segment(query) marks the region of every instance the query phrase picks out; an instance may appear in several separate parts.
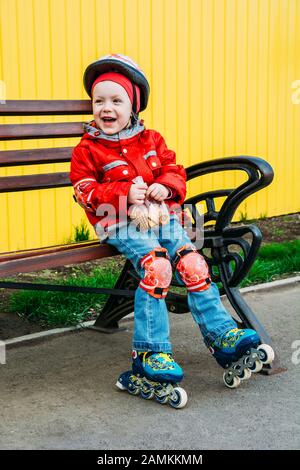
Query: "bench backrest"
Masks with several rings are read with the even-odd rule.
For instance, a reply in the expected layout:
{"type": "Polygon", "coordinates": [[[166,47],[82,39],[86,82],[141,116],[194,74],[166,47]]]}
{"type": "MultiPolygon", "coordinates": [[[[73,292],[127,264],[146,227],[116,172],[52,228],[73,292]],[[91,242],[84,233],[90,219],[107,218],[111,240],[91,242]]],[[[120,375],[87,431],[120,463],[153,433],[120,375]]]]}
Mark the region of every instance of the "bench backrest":
{"type": "MultiPolygon", "coordinates": [[[[91,104],[90,100],[10,100],[0,105],[0,116],[43,116],[74,115],[86,115],[92,113],[91,104]]],[[[62,138],[79,137],[83,134],[82,122],[58,122],[60,123],[17,124],[0,124],[0,141],[6,141],[30,139],[62,138]]],[[[56,148],[41,148],[29,150],[7,150],[0,152],[0,167],[7,167],[29,165],[56,163],[61,163],[70,161],[73,147],[60,147],[56,148]]],[[[0,193],[23,191],[39,189],[67,187],[71,185],[68,172],[51,173],[16,176],[0,177],[0,193]]]]}
{"type": "MultiPolygon", "coordinates": [[[[236,156],[223,159],[217,159],[199,163],[186,168],[188,180],[211,173],[237,170],[241,170],[247,174],[247,180],[234,189],[226,189],[216,190],[193,197],[186,201],[194,205],[201,200],[206,200],[207,210],[204,215],[204,221],[216,221],[216,229],[218,230],[227,226],[230,222],[237,208],[245,198],[269,184],[273,178],[273,171],[270,165],[262,159],[255,157],[236,156]],[[214,198],[223,197],[227,198],[219,211],[215,209],[214,198]]],[[[69,115],[85,115],[92,114],[91,100],[50,100],[46,101],[32,100],[19,100],[17,101],[8,101],[0,106],[0,116],[46,116],[69,115]]],[[[19,124],[15,125],[5,124],[0,125],[0,141],[32,139],[79,137],[83,134],[82,122],[59,122],[61,123],[33,124],[19,124]]],[[[73,147],[60,147],[25,150],[9,150],[0,152],[0,167],[66,162],[70,161],[73,147]]],[[[0,177],[0,193],[64,187],[71,186],[69,178],[69,172],[60,172],[30,175],[0,177]]]]}

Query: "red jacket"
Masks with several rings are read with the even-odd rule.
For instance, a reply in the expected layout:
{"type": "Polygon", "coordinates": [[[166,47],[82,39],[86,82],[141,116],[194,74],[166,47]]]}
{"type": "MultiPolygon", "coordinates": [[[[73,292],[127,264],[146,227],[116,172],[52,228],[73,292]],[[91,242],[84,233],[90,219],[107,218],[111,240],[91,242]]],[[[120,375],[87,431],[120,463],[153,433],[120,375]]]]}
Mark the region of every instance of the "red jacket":
{"type": "MultiPolygon", "coordinates": [[[[119,201],[120,196],[127,197],[133,180],[137,176],[142,176],[148,186],[155,182],[166,186],[172,190],[172,197],[164,202],[171,207],[176,202],[176,206],[183,203],[186,195],[186,173],[182,165],[177,165],[175,153],[168,149],[162,136],[154,130],[146,130],[140,121],[134,126],[110,137],[96,128],[93,123],[86,126],[87,133],[83,135],[80,142],[74,149],[72,154],[70,179],[74,188],[76,200],[85,210],[90,223],[94,226],[99,221],[104,228],[119,222],[120,216],[123,209],[120,210],[119,201]],[[117,216],[109,220],[103,215],[95,215],[101,204],[111,204],[117,216]]],[[[125,210],[127,218],[127,204],[125,210]]]]}

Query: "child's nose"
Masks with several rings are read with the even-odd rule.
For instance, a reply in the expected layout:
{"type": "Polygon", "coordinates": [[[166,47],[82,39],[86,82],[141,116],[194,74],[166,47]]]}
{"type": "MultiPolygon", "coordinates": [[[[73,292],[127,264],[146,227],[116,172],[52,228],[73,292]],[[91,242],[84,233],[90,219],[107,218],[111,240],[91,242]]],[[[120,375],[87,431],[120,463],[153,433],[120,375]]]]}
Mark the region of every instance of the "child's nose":
{"type": "Polygon", "coordinates": [[[103,111],[110,111],[112,110],[112,106],[110,102],[105,102],[103,106],[103,111]]]}

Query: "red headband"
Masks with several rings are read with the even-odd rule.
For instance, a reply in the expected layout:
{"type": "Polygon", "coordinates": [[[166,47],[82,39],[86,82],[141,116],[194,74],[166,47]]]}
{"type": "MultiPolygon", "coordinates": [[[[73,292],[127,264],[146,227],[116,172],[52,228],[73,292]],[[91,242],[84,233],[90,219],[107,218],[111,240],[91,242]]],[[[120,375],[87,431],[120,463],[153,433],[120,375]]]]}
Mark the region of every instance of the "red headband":
{"type": "MultiPolygon", "coordinates": [[[[133,98],[134,100],[133,91],[133,85],[131,81],[125,76],[119,73],[115,72],[108,72],[99,76],[94,82],[91,89],[91,93],[93,93],[93,90],[96,84],[100,82],[107,81],[112,81],[118,84],[124,88],[129,98],[132,105],[133,105],[133,98]]],[[[134,85],[135,86],[136,96],[136,108],[135,112],[138,113],[140,108],[140,90],[138,86],[134,85]]]]}

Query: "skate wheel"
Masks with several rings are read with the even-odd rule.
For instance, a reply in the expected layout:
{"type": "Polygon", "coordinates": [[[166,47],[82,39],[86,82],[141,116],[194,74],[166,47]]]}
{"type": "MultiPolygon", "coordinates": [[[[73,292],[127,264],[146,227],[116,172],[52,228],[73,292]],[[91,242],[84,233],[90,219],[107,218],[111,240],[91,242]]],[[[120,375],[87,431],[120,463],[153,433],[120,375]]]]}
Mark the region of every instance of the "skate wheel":
{"type": "Polygon", "coordinates": [[[250,370],[251,372],[256,373],[260,372],[261,371],[263,367],[263,363],[259,360],[255,360],[257,361],[254,361],[253,365],[249,365],[247,366],[250,370]]]}
{"type": "Polygon", "coordinates": [[[223,381],[226,386],[230,388],[237,388],[240,384],[241,380],[239,377],[235,376],[230,376],[226,373],[228,372],[224,372],[223,377],[223,381]]]}
{"type": "Polygon", "coordinates": [[[239,365],[236,365],[234,368],[236,372],[236,376],[242,381],[242,380],[246,380],[250,378],[251,376],[251,371],[246,367],[244,368],[239,365]]]}
{"type": "Polygon", "coordinates": [[[265,344],[262,344],[258,346],[257,350],[260,351],[259,357],[263,364],[269,364],[273,362],[275,355],[273,348],[269,345],[265,344]]]}
{"type": "Polygon", "coordinates": [[[166,404],[168,402],[169,398],[168,394],[162,395],[160,395],[160,391],[161,393],[164,389],[164,387],[163,386],[159,386],[155,388],[155,397],[156,401],[160,403],[161,404],[166,404]]]}
{"type": "Polygon", "coordinates": [[[138,395],[140,392],[140,387],[136,381],[130,379],[128,383],[127,391],[132,395],[138,395]]]}
{"type": "Polygon", "coordinates": [[[245,368],[242,373],[243,374],[239,375],[240,380],[246,380],[250,379],[251,375],[251,370],[249,368],[245,368]]]}
{"type": "Polygon", "coordinates": [[[149,400],[153,398],[154,394],[154,390],[151,386],[147,384],[143,384],[143,386],[141,390],[141,397],[144,399],[149,400]]]}
{"type": "Polygon", "coordinates": [[[169,399],[168,395],[160,397],[160,396],[155,395],[155,397],[156,401],[160,403],[161,404],[165,404],[167,403],[169,399]]]}
{"type": "Polygon", "coordinates": [[[169,397],[169,403],[171,407],[178,409],[183,408],[186,404],[188,399],[186,391],[183,388],[179,387],[175,387],[172,393],[169,397]]]}
{"type": "Polygon", "coordinates": [[[116,387],[121,390],[124,391],[122,390],[126,390],[126,388],[123,384],[118,381],[116,383],[116,387]]]}

